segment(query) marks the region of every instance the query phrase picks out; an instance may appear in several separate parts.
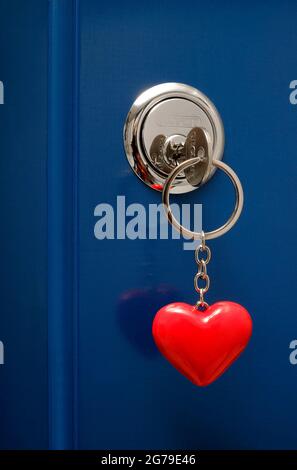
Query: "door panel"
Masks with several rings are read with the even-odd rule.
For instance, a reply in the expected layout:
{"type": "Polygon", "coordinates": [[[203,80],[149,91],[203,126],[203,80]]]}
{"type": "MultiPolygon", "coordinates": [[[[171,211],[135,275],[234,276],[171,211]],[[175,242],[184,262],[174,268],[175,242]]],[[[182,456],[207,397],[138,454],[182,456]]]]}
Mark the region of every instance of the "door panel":
{"type": "MultiPolygon", "coordinates": [[[[293,182],[296,175],[295,142],[295,108],[289,104],[289,84],[297,70],[294,55],[297,39],[294,23],[296,8],[293,2],[212,2],[190,1],[182,4],[176,1],[143,4],[131,1],[119,4],[86,0],[80,4],[81,52],[80,73],[79,217],[79,324],[78,447],[83,448],[288,448],[296,446],[296,433],[294,424],[296,381],[294,368],[289,364],[289,344],[296,326],[293,295],[296,253],[294,249],[296,201],[293,182]],[[122,129],[126,114],[139,92],[153,85],[168,81],[187,83],[200,89],[214,101],[223,118],[227,143],[224,158],[239,174],[245,190],[245,209],[237,226],[227,235],[210,243],[214,256],[209,267],[212,285],[208,300],[230,299],[245,304],[254,319],[254,334],[248,349],[236,364],[214,384],[204,389],[198,389],[180,375],[155,351],[151,341],[150,322],[158,307],[172,300],[196,301],[191,281],[195,271],[193,252],[182,250],[182,240],[97,240],[94,236],[94,207],[103,202],[115,205],[117,195],[126,195],[126,204],[137,202],[146,205],[160,202],[160,196],[141,183],[128,167],[122,145],[122,129]]],[[[215,227],[224,221],[232,207],[233,193],[224,177],[218,173],[202,190],[175,199],[180,203],[203,202],[203,227],[215,227]]]]}
{"type": "Polygon", "coordinates": [[[1,220],[0,243],[1,258],[0,269],[1,296],[0,336],[4,349],[4,364],[0,364],[0,448],[46,448],[48,444],[47,328],[47,195],[46,191],[47,121],[47,35],[48,17],[47,2],[32,0],[25,2],[3,0],[0,5],[0,77],[4,90],[4,104],[0,104],[0,206],[1,220]]]}
{"type": "MultiPolygon", "coordinates": [[[[296,97],[289,84],[296,78],[297,6],[293,1],[208,1],[118,2],[87,0],[13,1],[1,1],[0,38],[6,49],[0,55],[0,79],[5,85],[5,104],[0,106],[1,128],[1,283],[2,313],[0,323],[0,339],[5,345],[5,364],[0,366],[1,412],[0,448],[157,449],[296,449],[296,369],[289,359],[291,341],[296,338],[297,323],[294,308],[294,289],[296,277],[296,196],[296,97]],[[193,251],[183,249],[183,240],[117,238],[98,240],[93,233],[98,217],[93,214],[99,203],[111,204],[115,219],[124,212],[117,204],[117,196],[125,196],[125,206],[136,202],[145,205],[161,203],[160,195],[144,185],[132,172],[126,160],[122,139],[123,124],[131,104],[142,90],[162,82],[182,82],[198,88],[215,103],[223,119],[226,136],[224,159],[238,174],[245,190],[245,207],[239,222],[230,233],[209,243],[213,254],[209,269],[212,284],[206,300],[231,300],[243,304],[251,313],[254,324],[252,341],[242,356],[219,380],[205,388],[197,388],[171,367],[159,354],[151,337],[151,323],[157,308],[172,301],[196,302],[193,280],[196,268],[193,251]]],[[[195,192],[173,198],[179,204],[203,203],[203,228],[211,229],[223,223],[233,208],[233,189],[218,171],[209,183],[195,192]]]]}

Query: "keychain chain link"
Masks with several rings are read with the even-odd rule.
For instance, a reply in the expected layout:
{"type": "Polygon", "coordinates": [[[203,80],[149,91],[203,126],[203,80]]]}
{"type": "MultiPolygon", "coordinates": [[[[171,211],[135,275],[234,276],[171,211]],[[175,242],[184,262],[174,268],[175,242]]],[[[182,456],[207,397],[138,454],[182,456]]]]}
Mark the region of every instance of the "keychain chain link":
{"type": "Polygon", "coordinates": [[[205,235],[203,231],[201,233],[201,244],[196,248],[195,253],[195,260],[198,267],[198,271],[194,278],[194,287],[200,298],[199,299],[196,304],[197,309],[201,309],[205,310],[209,306],[207,302],[205,302],[204,298],[204,294],[209,290],[210,284],[210,279],[207,273],[207,265],[211,258],[211,252],[209,247],[205,243],[205,235]],[[199,281],[203,283],[203,286],[199,285],[199,281]]]}

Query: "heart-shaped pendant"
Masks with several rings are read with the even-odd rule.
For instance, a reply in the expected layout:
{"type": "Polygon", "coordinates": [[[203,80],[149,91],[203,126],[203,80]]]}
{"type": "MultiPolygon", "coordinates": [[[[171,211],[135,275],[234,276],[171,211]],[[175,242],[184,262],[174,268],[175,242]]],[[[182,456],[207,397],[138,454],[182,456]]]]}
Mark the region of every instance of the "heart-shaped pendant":
{"type": "Polygon", "coordinates": [[[208,307],[202,312],[194,306],[184,303],[173,303],[163,307],[157,312],[153,322],[153,337],[160,351],[175,368],[195,384],[199,386],[204,386],[208,385],[218,378],[238,357],[248,344],[252,331],[252,320],[246,309],[237,303],[226,301],[220,301],[208,307]]]}

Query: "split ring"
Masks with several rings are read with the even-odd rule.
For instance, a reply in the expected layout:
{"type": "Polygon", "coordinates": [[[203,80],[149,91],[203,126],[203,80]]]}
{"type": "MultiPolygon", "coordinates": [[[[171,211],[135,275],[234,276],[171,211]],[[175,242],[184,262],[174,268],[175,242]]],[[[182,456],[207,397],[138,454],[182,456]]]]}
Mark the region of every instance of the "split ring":
{"type": "MultiPolygon", "coordinates": [[[[221,161],[217,160],[212,160],[211,164],[220,169],[229,177],[234,187],[236,196],[235,207],[230,217],[225,224],[214,230],[213,231],[205,232],[205,239],[214,239],[228,232],[236,223],[241,213],[243,206],[243,201],[244,199],[242,185],[237,175],[228,165],[221,161]]],[[[170,223],[183,235],[191,239],[202,239],[202,232],[194,232],[182,226],[174,216],[171,209],[169,200],[170,196],[170,189],[174,181],[180,172],[193,165],[199,163],[200,159],[199,157],[194,157],[196,158],[189,159],[177,166],[169,175],[164,185],[162,195],[162,200],[166,215],[170,223]]]]}

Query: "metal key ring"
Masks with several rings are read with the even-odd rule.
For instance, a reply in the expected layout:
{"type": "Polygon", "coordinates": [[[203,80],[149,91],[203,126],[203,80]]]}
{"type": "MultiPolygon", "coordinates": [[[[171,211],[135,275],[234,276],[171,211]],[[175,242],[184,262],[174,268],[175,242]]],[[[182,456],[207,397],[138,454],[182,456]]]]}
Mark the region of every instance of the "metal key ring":
{"type": "MultiPolygon", "coordinates": [[[[224,171],[224,172],[230,179],[235,189],[236,199],[235,207],[230,217],[225,224],[214,230],[209,232],[205,232],[205,239],[214,239],[228,232],[236,223],[241,213],[243,206],[243,201],[244,199],[242,185],[236,173],[226,164],[218,160],[212,160],[211,164],[216,167],[224,171]]],[[[164,185],[162,195],[162,200],[166,215],[170,223],[182,234],[192,239],[202,239],[202,233],[189,230],[181,225],[174,216],[170,207],[169,196],[170,198],[170,188],[177,175],[184,170],[192,165],[200,162],[200,157],[194,157],[196,158],[189,159],[180,164],[170,173],[164,185]]]]}

